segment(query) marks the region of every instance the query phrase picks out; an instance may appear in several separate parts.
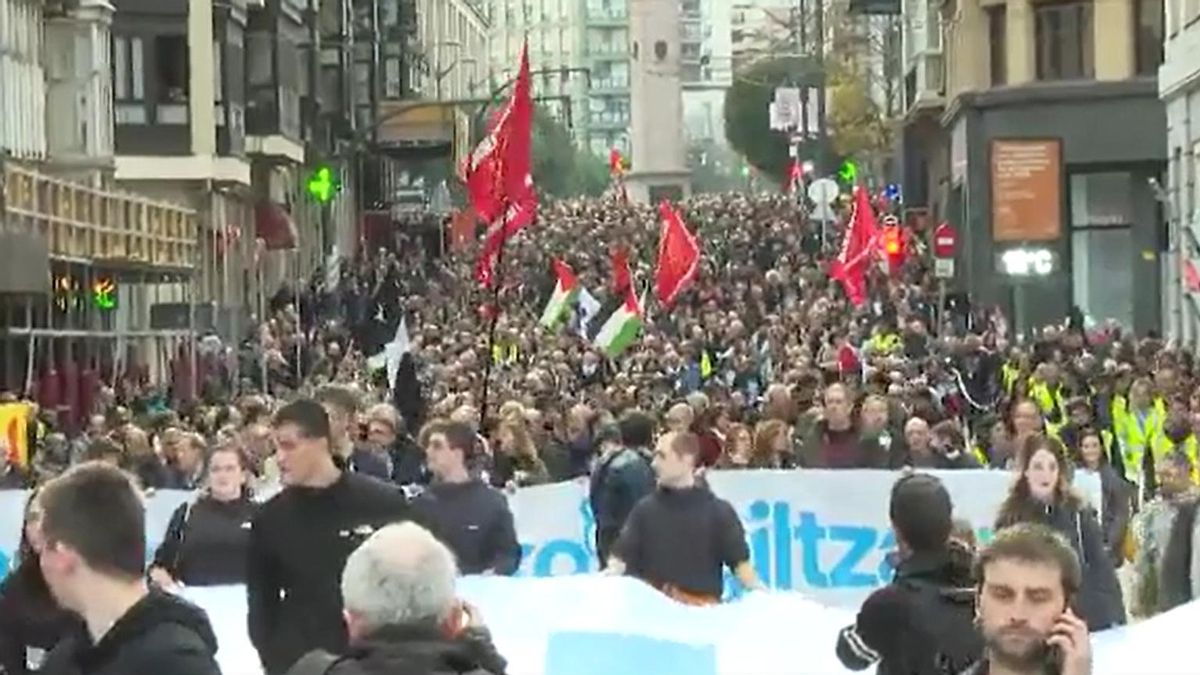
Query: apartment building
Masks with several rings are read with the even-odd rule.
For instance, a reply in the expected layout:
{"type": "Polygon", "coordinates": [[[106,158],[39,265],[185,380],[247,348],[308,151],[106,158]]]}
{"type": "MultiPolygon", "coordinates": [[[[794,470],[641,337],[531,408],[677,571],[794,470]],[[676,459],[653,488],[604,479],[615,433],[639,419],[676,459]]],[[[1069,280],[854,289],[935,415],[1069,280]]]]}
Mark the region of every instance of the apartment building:
{"type": "Polygon", "coordinates": [[[725,146],[723,109],[725,94],[732,84],[733,62],[732,39],[732,5],[726,0],[683,0],[681,7],[681,73],[685,134],[688,144],[693,147],[725,146]]]}
{"type": "MultiPolygon", "coordinates": [[[[528,39],[531,69],[540,72],[534,77],[533,90],[535,95],[543,98],[541,103],[569,126],[581,144],[587,141],[589,99],[587,78],[582,72],[572,72],[568,69],[589,67],[585,37],[587,6],[579,0],[483,0],[483,8],[490,27],[490,67],[486,72],[492,87],[497,87],[515,77],[523,44],[528,39]]],[[[607,76],[611,80],[611,73],[594,73],[592,77],[607,76]]]]}
{"type": "Polygon", "coordinates": [[[591,82],[587,111],[587,146],[597,155],[606,156],[611,148],[617,148],[624,153],[632,152],[630,137],[631,113],[631,39],[629,29],[631,0],[584,0],[583,43],[585,64],[591,71],[591,82]]]}
{"type": "Polygon", "coordinates": [[[733,71],[736,72],[771,53],[791,50],[793,46],[792,30],[793,14],[799,7],[799,3],[786,0],[734,0],[730,5],[730,47],[733,71]]]}
{"type": "Polygon", "coordinates": [[[1168,292],[1164,294],[1168,300],[1167,332],[1196,347],[1200,347],[1200,187],[1197,183],[1200,179],[1200,0],[1165,0],[1165,59],[1158,72],[1159,94],[1166,106],[1167,131],[1168,179],[1165,185],[1168,217],[1172,220],[1171,243],[1180,267],[1170,276],[1168,292]]]}
{"type": "Polygon", "coordinates": [[[46,409],[56,410],[65,429],[77,428],[85,396],[132,364],[153,377],[163,372],[175,351],[196,336],[187,318],[172,330],[153,325],[150,309],[162,289],[175,300],[192,303],[195,276],[201,272],[194,211],[113,187],[114,129],[110,48],[113,7],[104,0],[49,2],[41,0],[0,0],[0,247],[6,254],[0,291],[0,388],[26,392],[34,382],[40,383],[39,400],[46,409]]]}
{"type": "Polygon", "coordinates": [[[1163,47],[1163,0],[1071,0],[1048,2],[1025,0],[948,0],[939,4],[944,77],[936,77],[937,40],[932,37],[929,5],[914,5],[905,29],[925,25],[926,39],[909,50],[902,168],[906,207],[929,210],[930,220],[948,220],[961,233],[957,285],[978,303],[1005,306],[1019,331],[1061,320],[1075,307],[1091,321],[1115,320],[1140,332],[1161,328],[1162,310],[1157,302],[1135,302],[1133,298],[1160,298],[1167,241],[1153,182],[1159,181],[1166,166],[1165,112],[1155,82],[1163,47]]]}

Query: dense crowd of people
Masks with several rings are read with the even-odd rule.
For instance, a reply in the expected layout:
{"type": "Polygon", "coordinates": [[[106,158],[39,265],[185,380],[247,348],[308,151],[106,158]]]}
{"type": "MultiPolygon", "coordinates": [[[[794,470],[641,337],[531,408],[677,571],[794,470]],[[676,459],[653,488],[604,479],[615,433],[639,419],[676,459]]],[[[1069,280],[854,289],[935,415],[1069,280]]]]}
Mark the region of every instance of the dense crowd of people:
{"type": "MultiPolygon", "coordinates": [[[[680,601],[718,602],[724,566],[747,588],[758,588],[736,513],[704,487],[707,469],[873,468],[1010,470],[1019,476],[996,518],[996,530],[1014,529],[1041,543],[1028,556],[1019,538],[983,565],[990,579],[1008,558],[1063,564],[1054,545],[1074,552],[1069,618],[1046,628],[1077,639],[1077,620],[1096,631],[1200,597],[1200,528],[1195,519],[1200,382],[1191,354],[1153,336],[1137,337],[1077,317],[1027,336],[1015,335],[997,308],[972,305],[961,295],[940,304],[921,232],[909,233],[909,255],[901,269],[872,268],[867,302],[855,308],[827,271],[839,243],[835,228],[827,241],[791,197],[776,195],[698,195],[681,203],[681,214],[703,247],[701,273],[674,306],[648,305],[641,335],[628,351],[610,360],[590,342],[581,315],[552,331],[537,322],[555,284],[551,261],[566,261],[605,313],[622,300],[613,287],[613,252],[625,252],[638,289],[651,279],[659,226],[655,209],[614,199],[553,201],[504,249],[497,291],[477,287],[471,251],[451,252],[398,228],[394,244],[322,270],[305,287],[281,289],[232,364],[217,360],[188,386],[174,386],[169,406],[127,393],[154,389],[101,386],[78,434],[58,423],[51,411],[34,414],[28,463],[0,465],[0,488],[52,486],[67,467],[89,461],[123,468],[144,490],[201,489],[176,512],[147,572],[154,586],[247,583],[250,631],[268,674],[282,675],[312,647],[345,654],[356,631],[343,625],[340,602],[367,602],[347,592],[350,554],[397,519],[415,519],[450,550],[465,573],[511,574],[520,562],[513,521],[499,489],[587,478],[601,567],[642,578],[680,601]],[[1104,503],[1089,505],[1070,486],[1076,471],[1098,474],[1104,503]],[[369,364],[406,335],[396,374],[369,364]],[[1125,598],[1116,570],[1133,560],[1135,598],[1125,598]],[[707,532],[721,543],[688,557],[707,532]]],[[[0,590],[0,673],[35,672],[31,649],[49,651],[88,603],[55,604],[36,564],[47,548],[40,523],[54,502],[39,494],[31,499],[17,567],[0,590]]],[[[929,506],[894,496],[892,518],[901,546],[896,577],[970,586],[970,563],[947,561],[951,522],[948,509],[929,515],[947,531],[929,532],[910,518],[929,506]]],[[[845,648],[847,664],[886,660],[887,647],[868,636],[888,636],[865,606],[845,648]]],[[[132,562],[113,563],[88,548],[74,524],[62,535],[90,563],[128,580],[132,562]]],[[[95,581],[61,556],[58,583],[76,591],[95,581]]],[[[153,594],[149,602],[168,614],[182,611],[153,594]]],[[[207,639],[200,629],[187,638],[202,653],[207,639]]]]}

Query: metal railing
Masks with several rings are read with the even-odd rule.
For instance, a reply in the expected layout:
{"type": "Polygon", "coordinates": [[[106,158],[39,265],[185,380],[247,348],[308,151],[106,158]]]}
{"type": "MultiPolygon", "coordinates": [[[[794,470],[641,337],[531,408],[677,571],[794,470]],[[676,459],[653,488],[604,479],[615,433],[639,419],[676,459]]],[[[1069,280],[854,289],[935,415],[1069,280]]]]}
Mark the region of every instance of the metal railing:
{"type": "Polygon", "coordinates": [[[199,237],[196,213],[191,209],[126,192],[99,189],[47,175],[11,162],[0,163],[0,184],[4,197],[0,202],[0,227],[41,234],[47,240],[51,257],[56,259],[122,262],[179,271],[194,271],[199,262],[199,237]]]}

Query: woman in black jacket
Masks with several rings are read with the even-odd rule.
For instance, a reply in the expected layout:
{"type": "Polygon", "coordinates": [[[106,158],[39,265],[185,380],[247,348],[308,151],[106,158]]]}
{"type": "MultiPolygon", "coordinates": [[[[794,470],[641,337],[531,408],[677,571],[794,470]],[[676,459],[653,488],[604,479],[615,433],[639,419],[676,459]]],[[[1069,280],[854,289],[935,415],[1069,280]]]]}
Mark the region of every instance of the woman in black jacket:
{"type": "Polygon", "coordinates": [[[1091,631],[1101,630],[1126,623],[1126,616],[1122,592],[1094,509],[1071,489],[1071,467],[1064,448],[1058,440],[1035,434],[1028,438],[1018,457],[1019,477],[1001,507],[995,527],[996,531],[1021,522],[1035,522],[1051,527],[1064,536],[1078,556],[1082,571],[1082,584],[1079,595],[1072,603],[1091,631]]]}
{"type": "Polygon", "coordinates": [[[27,500],[24,517],[24,527],[19,547],[17,564],[0,586],[0,673],[7,675],[24,675],[38,672],[45,654],[66,635],[77,628],[78,618],[58,606],[51,595],[40,568],[39,555],[42,544],[39,526],[40,514],[35,493],[27,500]]]}
{"type": "Polygon", "coordinates": [[[156,552],[150,571],[151,580],[166,589],[181,583],[190,586],[245,584],[249,539],[249,525],[258,507],[246,487],[248,465],[239,447],[227,444],[212,451],[208,467],[208,486],[195,501],[182,504],[172,515],[163,542],[156,552]]]}
{"type": "Polygon", "coordinates": [[[1124,563],[1124,543],[1131,516],[1131,502],[1134,492],[1133,486],[1117,473],[1108,460],[1100,432],[1092,428],[1084,428],[1077,433],[1078,447],[1071,449],[1077,467],[1083,472],[1098,474],[1102,492],[1102,531],[1106,548],[1115,566],[1119,568],[1124,563]]]}

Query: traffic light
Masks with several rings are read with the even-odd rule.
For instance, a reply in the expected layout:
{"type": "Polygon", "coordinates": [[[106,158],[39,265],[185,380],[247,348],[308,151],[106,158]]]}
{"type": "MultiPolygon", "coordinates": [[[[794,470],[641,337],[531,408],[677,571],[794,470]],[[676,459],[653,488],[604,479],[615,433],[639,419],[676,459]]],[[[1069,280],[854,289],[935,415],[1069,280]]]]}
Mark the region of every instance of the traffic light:
{"type": "Polygon", "coordinates": [[[839,168],[838,175],[845,184],[854,185],[857,183],[858,173],[858,168],[852,160],[845,160],[839,168]]]}
{"type": "Polygon", "coordinates": [[[306,189],[310,197],[319,204],[328,204],[340,189],[340,180],[333,168],[328,165],[323,164],[316,167],[310,175],[306,183],[306,189]]]}
{"type": "Polygon", "coordinates": [[[881,245],[890,270],[894,274],[899,271],[905,257],[905,244],[902,230],[897,223],[893,224],[885,224],[881,233],[881,245]]]}

